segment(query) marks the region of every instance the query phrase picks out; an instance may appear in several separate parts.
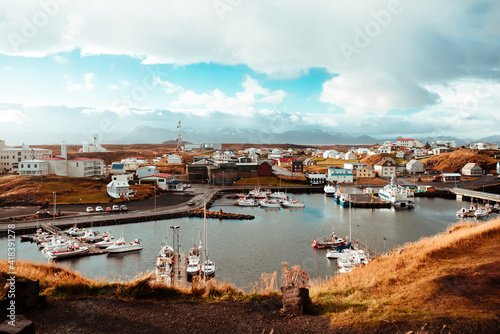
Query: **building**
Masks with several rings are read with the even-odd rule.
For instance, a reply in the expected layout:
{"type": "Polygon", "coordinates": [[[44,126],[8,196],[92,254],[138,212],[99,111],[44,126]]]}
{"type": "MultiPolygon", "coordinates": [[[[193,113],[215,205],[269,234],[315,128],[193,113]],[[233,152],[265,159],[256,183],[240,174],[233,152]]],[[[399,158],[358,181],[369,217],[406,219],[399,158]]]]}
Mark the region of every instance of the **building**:
{"type": "Polygon", "coordinates": [[[427,155],[427,150],[420,148],[418,148],[414,150],[414,153],[413,151],[415,157],[422,157],[427,155]]]}
{"type": "Polygon", "coordinates": [[[209,178],[208,173],[208,166],[212,165],[208,162],[208,161],[204,160],[198,163],[188,164],[186,166],[186,176],[187,180],[192,181],[199,181],[203,183],[207,183],[209,178]]]}
{"type": "Polygon", "coordinates": [[[126,170],[136,170],[141,165],[148,164],[149,162],[147,159],[147,158],[140,156],[136,157],[131,157],[124,159],[121,160],[121,163],[123,163],[126,170]]]}
{"type": "Polygon", "coordinates": [[[396,154],[395,158],[396,157],[398,159],[404,159],[405,153],[406,152],[399,150],[401,151],[397,151],[396,154]]]}
{"type": "Polygon", "coordinates": [[[102,176],[104,173],[104,164],[103,160],[95,158],[74,158],[76,159],[67,160],[67,176],[72,177],[79,177],[77,178],[86,177],[91,177],[102,176]]]}
{"type": "Polygon", "coordinates": [[[482,168],[478,165],[475,163],[474,163],[470,162],[472,163],[467,163],[462,169],[461,171],[462,175],[467,176],[478,176],[482,175],[482,168]]]}
{"type": "Polygon", "coordinates": [[[113,175],[120,174],[124,174],[126,173],[125,164],[120,162],[112,162],[111,168],[107,171],[107,173],[113,175]]]}
{"type": "Polygon", "coordinates": [[[277,159],[277,165],[281,167],[288,167],[292,165],[292,162],[298,160],[298,158],[284,157],[277,159]]]}
{"type": "Polygon", "coordinates": [[[343,183],[352,183],[353,181],[353,175],[352,170],[341,168],[329,168],[328,170],[328,174],[326,179],[328,182],[343,183]]]}
{"type": "Polygon", "coordinates": [[[323,153],[323,157],[324,159],[331,158],[336,158],[336,157],[338,153],[338,151],[334,150],[328,150],[324,152],[323,153]]]}
{"type": "Polygon", "coordinates": [[[303,161],[299,159],[296,160],[291,162],[291,172],[294,173],[303,173],[303,161]]]}
{"type": "Polygon", "coordinates": [[[455,182],[460,181],[461,177],[462,176],[458,173],[444,173],[437,177],[435,177],[435,181],[436,180],[444,182],[455,182]]]}
{"type": "Polygon", "coordinates": [[[386,178],[396,177],[396,166],[392,160],[384,159],[382,159],[374,165],[374,168],[378,175],[378,176],[386,178]]]}
{"type": "Polygon", "coordinates": [[[345,154],[344,159],[347,160],[357,160],[357,156],[351,151],[349,151],[345,154]]]}
{"type": "Polygon", "coordinates": [[[128,173],[124,174],[120,174],[112,175],[111,180],[114,181],[121,181],[129,183],[134,180],[134,174],[132,173],[128,173]]]}
{"type": "Polygon", "coordinates": [[[413,147],[414,145],[414,139],[406,138],[400,138],[396,140],[396,145],[402,147],[413,147]]]}
{"type": "Polygon", "coordinates": [[[129,183],[124,181],[118,181],[114,180],[107,184],[107,192],[110,197],[115,198],[126,198],[135,196],[136,192],[131,190],[130,189],[129,183]]]}
{"type": "Polygon", "coordinates": [[[470,143],[469,146],[471,149],[484,150],[498,150],[498,144],[492,144],[483,142],[479,142],[477,143],[470,143]]]}
{"type": "Polygon", "coordinates": [[[48,156],[50,157],[45,157],[38,160],[46,161],[48,164],[48,174],[53,174],[61,176],[67,176],[68,165],[67,164],[67,160],[61,157],[55,156],[48,156]]]}
{"type": "Polygon", "coordinates": [[[101,146],[98,142],[98,137],[96,133],[93,138],[94,141],[93,144],[89,144],[88,142],[84,142],[83,145],[83,147],[79,149],[79,152],[108,152],[108,150],[101,146]]]}
{"type": "Polygon", "coordinates": [[[363,155],[367,155],[369,151],[369,149],[365,147],[359,147],[361,148],[357,148],[356,153],[357,151],[357,154],[363,155]]]}
{"type": "Polygon", "coordinates": [[[260,163],[259,163],[257,167],[257,172],[259,177],[264,176],[271,176],[273,175],[273,171],[272,166],[268,161],[264,161],[260,163]]]}
{"type": "Polygon", "coordinates": [[[449,148],[445,147],[439,147],[432,149],[432,151],[433,155],[438,155],[443,153],[447,153],[453,151],[449,148]]]}
{"type": "Polygon", "coordinates": [[[18,173],[21,175],[48,175],[48,169],[49,169],[47,161],[39,160],[24,160],[19,163],[18,173]]]}
{"type": "Polygon", "coordinates": [[[52,155],[52,150],[47,149],[35,148],[30,148],[29,145],[24,145],[20,148],[14,148],[6,147],[4,141],[2,141],[3,145],[2,144],[3,148],[0,148],[0,173],[11,172],[17,172],[19,167],[19,162],[26,160],[37,160],[43,158],[43,157],[52,155]]]}
{"type": "Polygon", "coordinates": [[[353,177],[356,179],[375,178],[376,177],[376,173],[374,169],[372,167],[368,166],[365,165],[355,169],[354,171],[353,169],[353,177]]]}
{"type": "Polygon", "coordinates": [[[326,183],[326,174],[309,174],[307,176],[310,185],[321,185],[326,183]]]}
{"type": "Polygon", "coordinates": [[[308,159],[305,159],[303,163],[305,165],[303,166],[311,167],[309,166],[314,166],[316,165],[316,161],[310,158],[306,158],[308,159]]]}
{"type": "Polygon", "coordinates": [[[182,156],[173,154],[172,154],[168,156],[167,161],[168,164],[182,164],[183,160],[182,161],[182,156]]]}
{"type": "Polygon", "coordinates": [[[423,163],[417,160],[410,160],[406,165],[406,171],[410,173],[423,173],[425,170],[423,163]]]}
{"type": "Polygon", "coordinates": [[[390,153],[389,148],[384,146],[380,146],[377,150],[377,153],[380,154],[388,154],[390,153]]]}
{"type": "Polygon", "coordinates": [[[149,183],[153,183],[159,188],[165,191],[174,190],[179,191],[183,191],[183,182],[180,180],[176,180],[174,175],[165,173],[158,173],[156,174],[147,176],[140,179],[139,182],[141,184],[149,183]]]}
{"type": "Polygon", "coordinates": [[[137,168],[136,172],[137,178],[141,179],[141,178],[159,173],[159,171],[157,167],[155,166],[145,166],[137,168]]]}
{"type": "Polygon", "coordinates": [[[187,151],[197,151],[202,150],[202,144],[185,144],[184,146],[184,150],[187,151]]]}

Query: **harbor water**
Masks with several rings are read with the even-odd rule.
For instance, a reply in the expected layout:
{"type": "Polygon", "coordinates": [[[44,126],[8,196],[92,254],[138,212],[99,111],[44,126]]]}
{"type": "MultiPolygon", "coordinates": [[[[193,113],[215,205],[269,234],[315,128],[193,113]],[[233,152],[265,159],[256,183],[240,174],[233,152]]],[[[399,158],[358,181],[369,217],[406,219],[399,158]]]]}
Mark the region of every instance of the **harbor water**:
{"type": "MultiPolygon", "coordinates": [[[[380,253],[410,242],[445,231],[449,225],[458,222],[455,213],[463,206],[463,202],[438,198],[416,198],[415,210],[377,209],[348,209],[337,205],[332,198],[319,194],[297,194],[292,196],[305,204],[305,208],[299,209],[244,207],[233,206],[235,199],[223,198],[213,203],[212,210],[255,215],[255,220],[227,220],[207,219],[207,251],[210,258],[216,263],[218,279],[248,290],[260,280],[262,273],[281,273],[282,262],[288,262],[291,266],[299,265],[306,270],[311,278],[322,278],[335,275],[337,270],[336,262],[326,258],[326,250],[315,250],[310,246],[314,238],[330,237],[333,228],[338,237],[347,237],[351,234],[353,242],[357,241],[380,253]]],[[[77,271],[90,278],[103,278],[107,280],[129,280],[142,273],[154,271],[156,256],[165,240],[171,247],[173,239],[171,225],[179,225],[180,251],[186,253],[193,244],[198,242],[204,219],[194,218],[177,219],[112,226],[97,227],[100,232],[110,231],[116,239],[122,236],[128,241],[138,238],[142,240],[143,250],[127,253],[89,256],[58,261],[58,265],[77,271]]],[[[34,244],[16,239],[16,259],[48,263],[47,259],[34,244]]],[[[7,238],[0,238],[1,258],[7,258],[7,238]]]]}

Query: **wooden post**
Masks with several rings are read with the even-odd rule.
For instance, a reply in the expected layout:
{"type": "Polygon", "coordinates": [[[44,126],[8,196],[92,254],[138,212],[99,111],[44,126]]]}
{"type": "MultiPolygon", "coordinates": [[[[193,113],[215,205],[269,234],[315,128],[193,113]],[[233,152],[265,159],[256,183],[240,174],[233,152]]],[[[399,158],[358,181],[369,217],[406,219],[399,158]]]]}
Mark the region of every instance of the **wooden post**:
{"type": "Polygon", "coordinates": [[[285,286],[281,288],[283,309],[284,311],[293,315],[302,315],[306,313],[309,305],[310,304],[309,291],[307,288],[300,288],[293,286],[285,286]]]}

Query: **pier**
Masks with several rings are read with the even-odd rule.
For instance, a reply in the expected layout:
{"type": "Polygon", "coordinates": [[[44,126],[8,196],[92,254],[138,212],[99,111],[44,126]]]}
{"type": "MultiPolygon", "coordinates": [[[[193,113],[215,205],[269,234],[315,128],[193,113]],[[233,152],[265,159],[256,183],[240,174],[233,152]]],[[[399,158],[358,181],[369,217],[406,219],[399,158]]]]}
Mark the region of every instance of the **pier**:
{"type": "Polygon", "coordinates": [[[500,203],[500,195],[483,192],[480,191],[470,190],[459,188],[454,188],[449,191],[457,195],[457,200],[462,200],[464,196],[465,197],[469,197],[469,198],[482,200],[484,204],[484,202],[491,202],[500,203]]]}
{"type": "Polygon", "coordinates": [[[351,241],[351,246],[354,250],[358,251],[359,250],[363,250],[366,254],[369,259],[373,259],[379,257],[380,257],[381,254],[378,253],[364,245],[358,241],[351,241]]]}

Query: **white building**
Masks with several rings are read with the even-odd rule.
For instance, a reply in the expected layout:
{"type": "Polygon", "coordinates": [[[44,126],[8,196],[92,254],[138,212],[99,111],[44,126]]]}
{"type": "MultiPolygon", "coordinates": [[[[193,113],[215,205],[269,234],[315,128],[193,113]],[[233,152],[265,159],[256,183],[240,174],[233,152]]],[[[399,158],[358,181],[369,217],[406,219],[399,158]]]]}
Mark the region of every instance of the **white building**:
{"type": "Polygon", "coordinates": [[[198,151],[202,149],[202,144],[185,144],[184,146],[184,150],[187,151],[191,151],[196,150],[198,151]]]}
{"type": "Polygon", "coordinates": [[[339,152],[338,154],[337,152],[336,159],[344,159],[345,157],[345,153],[341,152],[339,152]]]}
{"type": "Polygon", "coordinates": [[[393,161],[387,159],[383,159],[375,164],[374,163],[374,168],[376,172],[377,172],[379,177],[388,177],[386,178],[395,177],[396,175],[396,167],[393,161]]]}
{"type": "Polygon", "coordinates": [[[326,182],[326,174],[321,174],[317,173],[319,174],[311,174],[307,175],[307,177],[309,180],[310,185],[316,185],[325,184],[326,182]]]}
{"type": "Polygon", "coordinates": [[[396,155],[395,157],[399,159],[403,159],[405,155],[405,152],[403,151],[398,151],[397,150],[396,155]]]}
{"type": "Polygon", "coordinates": [[[91,177],[102,176],[104,173],[104,164],[103,160],[95,158],[74,158],[76,159],[67,160],[67,176],[72,177],[79,177],[77,178],[86,177],[91,177]]]}
{"type": "Polygon", "coordinates": [[[346,153],[344,157],[345,160],[356,160],[357,158],[357,156],[351,151],[350,151],[346,153]]]}
{"type": "Polygon", "coordinates": [[[139,166],[144,164],[148,164],[150,162],[144,157],[128,157],[130,158],[122,159],[121,162],[125,165],[125,169],[128,170],[136,170],[139,166]]]}
{"type": "Polygon", "coordinates": [[[171,174],[161,173],[151,175],[140,179],[139,183],[141,184],[154,182],[161,190],[172,190],[183,191],[183,182],[180,180],[176,180],[175,176],[171,174]]]}
{"type": "Polygon", "coordinates": [[[29,145],[24,145],[20,148],[9,148],[5,146],[5,142],[3,141],[3,148],[0,148],[0,173],[9,172],[9,171],[16,172],[18,171],[19,163],[24,160],[37,160],[44,157],[52,154],[52,150],[47,149],[35,148],[30,148],[29,145]]]}
{"type": "Polygon", "coordinates": [[[406,165],[406,170],[410,173],[423,173],[425,170],[424,164],[417,160],[410,160],[406,165]]]}
{"type": "Polygon", "coordinates": [[[110,197],[115,198],[125,197],[126,198],[135,196],[136,192],[135,191],[131,191],[128,182],[122,181],[117,181],[115,180],[110,182],[107,186],[107,192],[110,197]]]}
{"type": "Polygon", "coordinates": [[[360,154],[364,154],[364,155],[368,154],[369,150],[368,148],[364,147],[359,147],[361,148],[357,148],[357,153],[360,154]]]}
{"type": "Polygon", "coordinates": [[[168,156],[167,161],[168,164],[180,164],[184,161],[182,161],[182,156],[173,154],[172,154],[168,156]]]}
{"type": "Polygon", "coordinates": [[[353,174],[352,170],[344,169],[329,168],[328,171],[327,180],[328,182],[345,183],[352,183],[353,181],[353,174]]]}
{"type": "Polygon", "coordinates": [[[414,145],[414,139],[404,138],[398,138],[396,142],[396,145],[401,147],[413,147],[414,145]]]}
{"type": "Polygon", "coordinates": [[[67,164],[67,160],[61,157],[56,156],[52,156],[50,157],[46,157],[38,160],[42,160],[47,162],[48,164],[48,174],[53,174],[61,176],[67,176],[68,165],[67,164]]]}
{"type": "Polygon", "coordinates": [[[94,141],[93,144],[86,142],[83,143],[83,147],[78,150],[81,152],[108,152],[108,150],[101,146],[98,142],[98,137],[96,133],[93,138],[94,141]]]}
{"type": "Polygon", "coordinates": [[[323,157],[324,159],[331,158],[336,158],[336,157],[338,153],[338,151],[334,150],[328,150],[323,152],[323,157]]]}
{"type": "Polygon", "coordinates": [[[378,148],[377,151],[378,154],[386,154],[390,153],[388,148],[384,146],[382,146],[378,148]]]}
{"type": "Polygon", "coordinates": [[[19,167],[18,172],[21,175],[48,175],[48,163],[47,161],[37,160],[24,160],[19,163],[19,167]]]}
{"type": "Polygon", "coordinates": [[[157,167],[153,166],[143,166],[145,167],[141,167],[137,168],[136,173],[136,174],[139,179],[148,176],[153,175],[159,173],[159,171],[157,167]]]}
{"type": "Polygon", "coordinates": [[[389,147],[394,145],[394,143],[390,141],[384,141],[382,145],[386,147],[389,147]]]}
{"type": "Polygon", "coordinates": [[[133,181],[134,177],[134,174],[132,173],[127,173],[125,174],[120,174],[112,175],[111,180],[114,181],[118,181],[127,182],[133,181]]]}
{"type": "Polygon", "coordinates": [[[418,148],[414,150],[414,156],[417,157],[421,157],[427,155],[427,150],[422,148],[418,148]]]}

